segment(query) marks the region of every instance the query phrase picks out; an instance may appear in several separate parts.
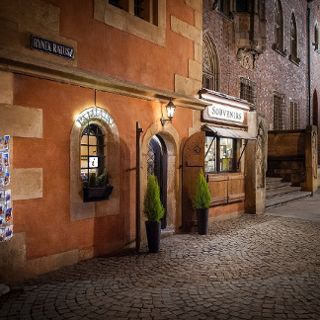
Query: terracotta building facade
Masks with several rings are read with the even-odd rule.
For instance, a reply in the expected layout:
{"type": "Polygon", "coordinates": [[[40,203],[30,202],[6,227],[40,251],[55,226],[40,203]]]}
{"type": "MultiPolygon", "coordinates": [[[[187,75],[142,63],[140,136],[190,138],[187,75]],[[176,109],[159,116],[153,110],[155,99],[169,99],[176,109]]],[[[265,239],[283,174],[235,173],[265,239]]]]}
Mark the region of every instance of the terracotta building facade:
{"type": "MultiPolygon", "coordinates": [[[[0,125],[1,135],[11,135],[10,157],[12,172],[11,186],[14,215],[14,235],[11,240],[0,244],[0,267],[3,278],[29,277],[95,256],[109,253],[134,245],[136,234],[136,127],[141,128],[140,145],[141,201],[146,187],[147,172],[156,174],[157,156],[167,163],[162,175],[166,212],[163,228],[175,232],[181,227],[181,188],[180,154],[183,141],[197,129],[194,119],[207,104],[194,97],[201,88],[202,68],[202,2],[195,0],[106,1],[102,0],[83,1],[35,0],[23,3],[11,0],[0,3],[0,125]],[[168,120],[166,106],[171,100],[176,108],[173,120],[160,123],[161,118],[168,120]],[[111,187],[102,194],[92,193],[89,186],[107,185],[111,187]]],[[[141,211],[141,225],[145,219],[141,211]]]]}

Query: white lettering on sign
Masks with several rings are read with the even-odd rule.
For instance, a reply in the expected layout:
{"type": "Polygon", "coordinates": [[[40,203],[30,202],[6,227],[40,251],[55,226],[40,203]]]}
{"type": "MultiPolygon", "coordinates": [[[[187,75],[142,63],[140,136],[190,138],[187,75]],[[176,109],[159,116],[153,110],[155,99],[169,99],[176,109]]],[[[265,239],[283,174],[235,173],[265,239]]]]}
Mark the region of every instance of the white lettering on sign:
{"type": "Polygon", "coordinates": [[[228,121],[232,121],[240,123],[243,123],[245,119],[244,116],[244,111],[231,107],[223,105],[215,104],[213,104],[207,107],[207,114],[209,118],[213,120],[216,119],[228,121]]]}
{"type": "Polygon", "coordinates": [[[96,119],[104,121],[108,126],[113,127],[114,123],[114,121],[112,117],[111,117],[109,113],[102,109],[97,107],[93,107],[83,111],[77,118],[76,120],[76,124],[80,127],[88,124],[88,122],[92,119],[96,119]]]}

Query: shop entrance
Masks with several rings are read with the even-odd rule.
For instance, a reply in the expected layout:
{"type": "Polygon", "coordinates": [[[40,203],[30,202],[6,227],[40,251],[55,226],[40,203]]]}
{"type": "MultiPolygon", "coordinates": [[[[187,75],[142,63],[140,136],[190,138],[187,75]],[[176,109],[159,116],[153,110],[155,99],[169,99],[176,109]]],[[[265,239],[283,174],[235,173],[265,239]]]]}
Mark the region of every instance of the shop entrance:
{"type": "Polygon", "coordinates": [[[163,139],[160,135],[153,135],[148,145],[147,160],[147,174],[150,175],[152,174],[156,176],[158,180],[160,188],[160,195],[162,203],[165,209],[165,214],[161,222],[161,228],[164,229],[167,227],[167,195],[168,167],[168,154],[166,145],[163,139]]]}

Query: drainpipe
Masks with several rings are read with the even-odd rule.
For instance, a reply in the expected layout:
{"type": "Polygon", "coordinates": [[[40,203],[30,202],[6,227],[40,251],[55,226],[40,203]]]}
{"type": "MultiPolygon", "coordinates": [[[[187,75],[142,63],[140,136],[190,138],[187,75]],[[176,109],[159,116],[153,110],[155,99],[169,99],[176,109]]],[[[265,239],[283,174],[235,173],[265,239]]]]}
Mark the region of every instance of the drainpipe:
{"type": "Polygon", "coordinates": [[[311,100],[311,50],[310,45],[311,47],[310,30],[310,15],[311,11],[310,4],[314,0],[308,0],[307,3],[307,88],[308,92],[307,103],[307,108],[309,112],[309,125],[312,125],[312,119],[311,100]]]}

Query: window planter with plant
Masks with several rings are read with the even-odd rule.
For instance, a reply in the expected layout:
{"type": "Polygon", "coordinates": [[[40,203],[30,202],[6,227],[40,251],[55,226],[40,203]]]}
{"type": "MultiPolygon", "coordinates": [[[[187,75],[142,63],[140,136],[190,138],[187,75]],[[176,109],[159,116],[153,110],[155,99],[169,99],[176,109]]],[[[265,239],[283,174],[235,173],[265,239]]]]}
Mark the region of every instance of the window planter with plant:
{"type": "Polygon", "coordinates": [[[113,187],[109,182],[109,178],[108,174],[104,173],[103,172],[100,176],[99,174],[97,177],[95,173],[91,173],[88,180],[83,182],[83,200],[84,202],[88,202],[99,201],[108,199],[111,193],[112,193],[113,187]]]}
{"type": "Polygon", "coordinates": [[[161,202],[160,195],[160,190],[159,185],[157,179],[154,175],[150,175],[148,178],[146,191],[144,199],[144,212],[148,220],[145,222],[149,252],[158,252],[160,247],[160,235],[161,231],[160,226],[161,226],[160,221],[164,215],[164,208],[161,202]]]}
{"type": "Polygon", "coordinates": [[[208,233],[208,213],[211,201],[211,196],[208,184],[204,175],[203,171],[201,170],[198,176],[195,195],[193,201],[193,205],[196,210],[197,215],[198,231],[199,234],[204,235],[208,233]]]}

